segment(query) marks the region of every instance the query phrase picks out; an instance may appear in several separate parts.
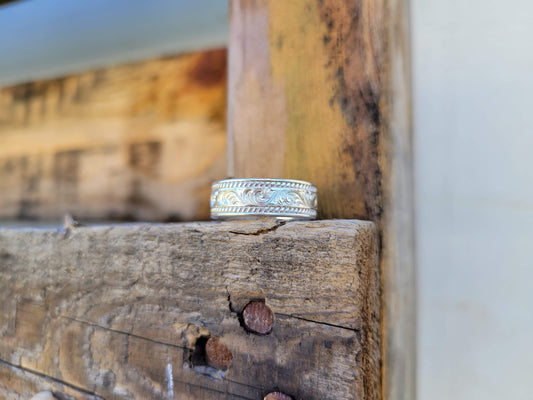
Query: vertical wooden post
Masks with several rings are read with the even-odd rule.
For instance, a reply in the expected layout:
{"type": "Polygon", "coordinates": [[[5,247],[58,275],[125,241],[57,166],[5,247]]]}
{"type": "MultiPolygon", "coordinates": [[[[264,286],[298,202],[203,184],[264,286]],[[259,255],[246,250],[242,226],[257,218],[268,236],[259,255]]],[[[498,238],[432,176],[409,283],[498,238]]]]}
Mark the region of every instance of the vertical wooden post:
{"type": "Polygon", "coordinates": [[[413,185],[408,0],[232,0],[230,16],[229,95],[228,129],[229,137],[229,175],[233,177],[279,177],[305,179],[317,184],[319,192],[319,213],[322,218],[359,218],[374,220],[380,228],[383,317],[382,324],[382,397],[388,400],[411,400],[415,398],[415,288],[413,185]]]}

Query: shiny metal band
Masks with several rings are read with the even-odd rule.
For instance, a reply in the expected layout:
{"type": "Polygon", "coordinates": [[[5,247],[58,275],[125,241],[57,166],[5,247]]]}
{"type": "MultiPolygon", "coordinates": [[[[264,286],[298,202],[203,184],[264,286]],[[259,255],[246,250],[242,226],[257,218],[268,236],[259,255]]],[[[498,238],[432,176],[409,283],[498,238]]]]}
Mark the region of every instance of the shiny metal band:
{"type": "Polygon", "coordinates": [[[316,187],[308,182],[296,180],[274,179],[228,179],[215,182],[212,186],[211,203],[211,219],[236,219],[251,218],[263,216],[270,216],[285,220],[300,219],[316,219],[317,195],[316,187]]]}

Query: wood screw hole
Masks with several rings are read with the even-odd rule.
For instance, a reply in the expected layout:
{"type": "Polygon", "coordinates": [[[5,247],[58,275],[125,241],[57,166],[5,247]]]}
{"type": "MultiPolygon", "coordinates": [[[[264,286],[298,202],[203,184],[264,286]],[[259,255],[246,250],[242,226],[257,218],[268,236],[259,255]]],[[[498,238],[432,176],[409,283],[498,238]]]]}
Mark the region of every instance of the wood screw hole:
{"type": "Polygon", "coordinates": [[[189,364],[193,367],[205,367],[205,366],[221,370],[226,370],[230,364],[233,356],[230,350],[216,338],[207,336],[201,336],[196,341],[194,350],[192,352],[189,358],[189,364]]]}

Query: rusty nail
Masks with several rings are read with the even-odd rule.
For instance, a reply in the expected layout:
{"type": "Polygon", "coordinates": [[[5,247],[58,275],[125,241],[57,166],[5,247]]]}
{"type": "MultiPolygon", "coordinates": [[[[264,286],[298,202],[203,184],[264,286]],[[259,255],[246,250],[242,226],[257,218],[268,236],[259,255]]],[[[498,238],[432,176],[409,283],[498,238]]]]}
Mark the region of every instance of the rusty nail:
{"type": "Polygon", "coordinates": [[[225,370],[229,365],[233,357],[231,353],[228,348],[217,339],[212,337],[207,340],[205,347],[205,352],[207,361],[209,365],[215,368],[225,370]]]}
{"type": "Polygon", "coordinates": [[[292,400],[292,397],[289,396],[280,392],[274,392],[267,394],[264,398],[264,400],[292,400]]]}
{"type": "Polygon", "coordinates": [[[251,301],[244,309],[242,315],[243,321],[246,329],[254,333],[264,335],[269,334],[272,330],[273,322],[274,318],[273,313],[269,307],[264,302],[256,301],[251,301]]]}

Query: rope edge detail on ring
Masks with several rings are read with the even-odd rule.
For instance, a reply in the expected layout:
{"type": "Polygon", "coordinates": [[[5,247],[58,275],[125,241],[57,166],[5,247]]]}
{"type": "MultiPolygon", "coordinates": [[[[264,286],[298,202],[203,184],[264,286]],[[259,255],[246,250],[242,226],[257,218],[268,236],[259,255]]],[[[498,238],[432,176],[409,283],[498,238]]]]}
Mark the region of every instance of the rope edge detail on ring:
{"type": "Polygon", "coordinates": [[[308,190],[316,192],[316,187],[312,184],[301,182],[291,182],[271,180],[257,180],[253,181],[239,180],[229,181],[223,181],[215,182],[212,186],[213,191],[217,189],[244,188],[289,188],[303,190],[308,190]]]}
{"type": "Polygon", "coordinates": [[[273,206],[261,207],[239,206],[231,206],[229,207],[221,207],[213,208],[211,211],[212,214],[234,213],[259,214],[291,214],[312,215],[316,215],[316,211],[309,208],[297,207],[281,207],[273,206]]]}

